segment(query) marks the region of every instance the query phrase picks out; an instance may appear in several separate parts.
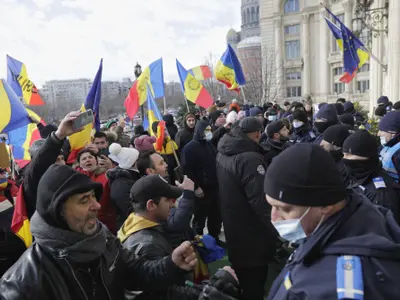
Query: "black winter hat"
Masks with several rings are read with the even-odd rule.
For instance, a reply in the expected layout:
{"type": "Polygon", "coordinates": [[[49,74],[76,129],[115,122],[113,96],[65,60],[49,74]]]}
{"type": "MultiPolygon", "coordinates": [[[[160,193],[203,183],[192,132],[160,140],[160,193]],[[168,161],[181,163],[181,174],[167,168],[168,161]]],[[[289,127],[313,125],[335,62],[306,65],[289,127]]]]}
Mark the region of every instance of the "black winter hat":
{"type": "Polygon", "coordinates": [[[264,192],[270,197],[288,204],[313,207],[333,205],[345,199],[346,195],[344,182],[341,174],[331,155],[318,145],[305,143],[299,143],[290,147],[274,158],[270,166],[268,167],[264,182],[264,192]]]}
{"type": "Polygon", "coordinates": [[[295,110],[292,115],[293,120],[303,121],[301,122],[305,123],[308,123],[308,119],[307,114],[304,110],[295,110]]]}
{"type": "Polygon", "coordinates": [[[266,131],[268,138],[272,138],[274,134],[279,132],[280,130],[286,126],[286,124],[281,120],[276,120],[278,121],[274,121],[267,125],[266,131]]]}
{"type": "Polygon", "coordinates": [[[215,111],[209,114],[209,118],[211,122],[211,124],[215,124],[216,120],[223,114],[224,114],[224,112],[220,110],[216,110],[218,111],[215,111]]]}
{"type": "Polygon", "coordinates": [[[321,107],[321,108],[317,113],[315,118],[317,119],[321,119],[327,122],[334,124],[338,123],[338,116],[336,108],[334,104],[325,104],[325,105],[321,107]]]}
{"type": "Polygon", "coordinates": [[[255,117],[247,117],[239,121],[239,126],[245,134],[246,133],[251,133],[259,131],[263,132],[263,127],[260,121],[260,120],[255,117]]]}
{"type": "Polygon", "coordinates": [[[337,111],[338,116],[342,115],[344,112],[344,108],[342,103],[338,102],[334,104],[337,111]]]}
{"type": "Polygon", "coordinates": [[[352,103],[353,102],[347,101],[343,104],[344,110],[347,113],[352,113],[354,110],[354,104],[352,103]]]}
{"type": "Polygon", "coordinates": [[[394,111],[386,114],[380,121],[378,126],[379,130],[387,132],[393,132],[397,133],[400,132],[400,111],[394,111]]]}
{"type": "Polygon", "coordinates": [[[94,189],[97,200],[100,200],[102,193],[102,184],[94,182],[85,174],[80,173],[68,166],[51,165],[41,178],[38,187],[36,209],[40,216],[50,225],[61,228],[68,229],[68,226],[65,220],[62,216],[62,204],[71,196],[77,194],[84,193],[94,189]]]}
{"type": "Polygon", "coordinates": [[[379,106],[375,109],[375,113],[374,111],[375,116],[383,117],[387,112],[386,107],[385,107],[381,105],[379,106]]]}
{"type": "Polygon", "coordinates": [[[323,103],[318,104],[318,109],[321,109],[324,105],[329,104],[325,102],[321,102],[323,103]]]}
{"type": "Polygon", "coordinates": [[[389,98],[386,96],[382,96],[378,98],[377,103],[379,105],[388,106],[389,104],[389,98]]]}
{"type": "Polygon", "coordinates": [[[333,145],[338,147],[342,147],[344,142],[346,139],[350,134],[348,126],[344,125],[334,125],[325,130],[323,134],[323,140],[333,145]]]}
{"type": "Polygon", "coordinates": [[[349,113],[345,113],[340,116],[339,117],[340,122],[343,124],[348,125],[352,128],[354,127],[355,123],[354,117],[349,113]]]}
{"type": "Polygon", "coordinates": [[[51,133],[57,131],[57,126],[52,124],[49,124],[44,126],[39,129],[40,136],[44,139],[45,139],[50,136],[51,133]]]}
{"type": "Polygon", "coordinates": [[[367,130],[358,130],[353,134],[348,137],[343,143],[342,152],[369,158],[374,159],[378,159],[378,144],[376,138],[371,135],[367,130]]]}

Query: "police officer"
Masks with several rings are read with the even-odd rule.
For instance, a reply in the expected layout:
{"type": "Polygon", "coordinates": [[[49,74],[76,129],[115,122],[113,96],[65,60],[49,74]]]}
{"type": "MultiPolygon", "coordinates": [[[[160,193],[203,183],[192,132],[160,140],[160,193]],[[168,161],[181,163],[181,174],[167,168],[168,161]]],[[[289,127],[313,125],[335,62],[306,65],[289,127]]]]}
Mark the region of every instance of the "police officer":
{"type": "Polygon", "coordinates": [[[350,181],[350,183],[347,187],[355,192],[363,195],[375,204],[380,205],[392,210],[396,220],[399,222],[400,214],[399,206],[400,192],[400,186],[382,169],[382,165],[379,159],[378,150],[378,144],[375,138],[367,130],[359,130],[348,137],[344,142],[342,150],[344,155],[343,162],[347,170],[350,181]]]}
{"type": "Polygon", "coordinates": [[[341,299],[400,299],[400,288],[398,282],[398,275],[400,271],[400,231],[390,211],[364,200],[357,194],[346,194],[342,177],[331,155],[315,144],[299,143],[286,150],[274,159],[267,171],[264,183],[266,199],[272,207],[271,220],[281,237],[292,242],[299,243],[299,247],[289,259],[287,264],[272,286],[268,299],[273,300],[294,299],[298,300],[309,299],[322,299],[326,300],[341,299]]]}
{"type": "Polygon", "coordinates": [[[291,138],[290,139],[292,143],[303,143],[305,142],[310,143],[314,141],[317,135],[313,132],[309,121],[306,112],[302,110],[297,110],[292,113],[293,119],[293,134],[291,138]]]}

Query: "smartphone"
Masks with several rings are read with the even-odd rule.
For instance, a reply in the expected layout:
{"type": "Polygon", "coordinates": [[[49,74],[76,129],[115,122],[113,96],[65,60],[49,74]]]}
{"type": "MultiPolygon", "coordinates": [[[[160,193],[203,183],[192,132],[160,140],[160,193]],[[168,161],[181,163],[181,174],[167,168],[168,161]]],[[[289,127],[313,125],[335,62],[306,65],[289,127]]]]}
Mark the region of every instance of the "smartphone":
{"type": "Polygon", "coordinates": [[[74,130],[80,129],[81,128],[91,123],[93,123],[93,111],[90,109],[86,111],[81,113],[73,122],[73,126],[74,130]]]}
{"type": "Polygon", "coordinates": [[[100,155],[98,156],[104,155],[106,157],[110,156],[109,155],[109,149],[107,148],[103,148],[105,149],[100,149],[98,154],[100,155]]]}

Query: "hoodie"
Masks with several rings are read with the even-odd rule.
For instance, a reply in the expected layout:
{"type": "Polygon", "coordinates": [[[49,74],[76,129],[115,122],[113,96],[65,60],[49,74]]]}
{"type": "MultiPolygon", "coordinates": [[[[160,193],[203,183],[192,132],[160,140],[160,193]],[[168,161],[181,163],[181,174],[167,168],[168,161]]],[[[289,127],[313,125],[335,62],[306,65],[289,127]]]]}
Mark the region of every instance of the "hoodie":
{"type": "Polygon", "coordinates": [[[160,226],[158,223],[148,220],[144,218],[133,213],[131,213],[121,228],[118,232],[118,238],[121,242],[122,243],[131,235],[139,231],[149,228],[160,226]]]}
{"type": "Polygon", "coordinates": [[[178,146],[179,152],[181,152],[185,145],[189,143],[193,138],[194,132],[194,128],[189,128],[189,127],[186,122],[189,117],[193,117],[196,121],[197,120],[195,115],[193,113],[189,112],[190,113],[186,113],[184,117],[182,122],[183,128],[178,131],[175,137],[175,141],[178,146]]]}
{"type": "Polygon", "coordinates": [[[168,132],[172,139],[173,140],[175,140],[175,137],[178,131],[178,129],[174,122],[174,119],[172,115],[171,114],[167,114],[163,116],[163,120],[166,122],[166,128],[168,132]]]}
{"type": "Polygon", "coordinates": [[[336,278],[338,258],[345,255],[361,256],[362,274],[364,289],[364,299],[400,299],[400,290],[398,283],[397,275],[400,271],[400,229],[396,223],[391,212],[383,208],[376,206],[358,194],[353,193],[348,199],[346,207],[323,222],[317,231],[306,239],[298,248],[272,286],[268,299],[272,300],[291,299],[337,299],[337,290],[336,278]],[[288,292],[285,287],[285,279],[292,283],[288,292]],[[318,274],[318,280],[319,284],[315,284],[315,274],[318,274]]]}

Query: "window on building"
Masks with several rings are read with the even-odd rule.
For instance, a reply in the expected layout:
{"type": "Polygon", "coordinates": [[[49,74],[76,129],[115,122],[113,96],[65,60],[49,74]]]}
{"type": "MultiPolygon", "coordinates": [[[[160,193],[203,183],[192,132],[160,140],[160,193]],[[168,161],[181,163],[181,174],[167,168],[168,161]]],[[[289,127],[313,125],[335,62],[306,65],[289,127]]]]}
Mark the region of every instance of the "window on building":
{"type": "Polygon", "coordinates": [[[371,31],[367,28],[364,28],[361,32],[359,36],[360,41],[368,48],[371,48],[372,46],[372,35],[371,31]]]}
{"type": "Polygon", "coordinates": [[[301,72],[288,72],[286,75],[287,80],[301,80],[301,72]]]}
{"type": "MultiPolygon", "coordinates": [[[[332,38],[332,52],[336,52],[340,51],[340,49],[335,38],[331,34],[332,38]]],[[[341,22],[344,22],[344,14],[341,14],[337,15],[337,16],[341,22]]],[[[338,26],[340,26],[339,22],[335,20],[334,19],[334,23],[338,26]]]]}
{"type": "Polygon", "coordinates": [[[362,93],[364,93],[369,90],[369,82],[371,81],[367,80],[361,80],[363,81],[358,81],[357,84],[357,90],[361,92],[362,93]]]}
{"type": "Polygon", "coordinates": [[[252,15],[251,21],[254,22],[256,21],[255,11],[255,7],[252,7],[251,10],[251,17],[252,15]]]}
{"type": "Polygon", "coordinates": [[[345,84],[343,83],[334,83],[334,93],[339,94],[340,94],[344,93],[345,89],[345,84]]]}
{"type": "Polygon", "coordinates": [[[369,72],[370,70],[370,65],[367,63],[366,63],[360,68],[359,72],[361,73],[362,72],[369,72]]]}
{"type": "Polygon", "coordinates": [[[299,35],[300,31],[300,25],[298,24],[294,24],[296,25],[291,25],[285,26],[284,31],[285,29],[285,35],[299,35]]]}
{"type": "Polygon", "coordinates": [[[300,57],[300,40],[294,40],[292,41],[286,41],[285,43],[286,59],[295,59],[300,57]]]}
{"type": "Polygon", "coordinates": [[[256,13],[257,21],[259,21],[259,6],[257,6],[256,13]]]}
{"type": "Polygon", "coordinates": [[[298,87],[288,87],[287,90],[287,97],[290,98],[297,97],[301,97],[301,86],[296,86],[298,87]]]}
{"type": "Polygon", "coordinates": [[[333,71],[334,76],[339,76],[343,75],[344,71],[344,68],[342,67],[336,67],[338,68],[334,68],[333,71]]]}
{"type": "Polygon", "coordinates": [[[300,8],[299,7],[299,0],[286,0],[285,4],[284,5],[284,12],[285,14],[290,13],[294,13],[299,12],[300,8]]]}
{"type": "Polygon", "coordinates": [[[247,23],[251,22],[250,21],[250,10],[251,9],[247,8],[247,23]]]}

